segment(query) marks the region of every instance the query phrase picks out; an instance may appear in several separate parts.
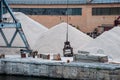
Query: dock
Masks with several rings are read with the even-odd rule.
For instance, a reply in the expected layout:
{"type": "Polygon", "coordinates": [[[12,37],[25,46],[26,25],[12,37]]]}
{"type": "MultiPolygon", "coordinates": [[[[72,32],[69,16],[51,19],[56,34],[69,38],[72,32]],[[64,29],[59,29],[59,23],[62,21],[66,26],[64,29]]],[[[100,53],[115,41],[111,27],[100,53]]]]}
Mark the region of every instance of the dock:
{"type": "Polygon", "coordinates": [[[120,64],[116,64],[102,63],[92,63],[78,62],[74,62],[72,61],[68,63],[65,61],[46,60],[35,58],[27,57],[29,58],[22,58],[18,56],[14,57],[7,57],[3,59],[0,59],[0,74],[16,75],[31,76],[43,77],[56,78],[66,79],[85,80],[120,80],[120,64]]]}

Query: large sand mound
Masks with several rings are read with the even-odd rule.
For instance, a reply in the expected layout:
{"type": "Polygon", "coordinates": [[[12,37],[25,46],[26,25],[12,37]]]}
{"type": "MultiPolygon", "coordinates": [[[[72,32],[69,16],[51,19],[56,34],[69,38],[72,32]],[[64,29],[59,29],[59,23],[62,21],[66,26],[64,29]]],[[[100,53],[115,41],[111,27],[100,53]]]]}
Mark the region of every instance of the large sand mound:
{"type": "Polygon", "coordinates": [[[120,27],[116,27],[114,28],[109,31],[104,32],[103,34],[94,40],[92,41],[87,45],[83,48],[80,50],[85,50],[90,52],[93,53],[101,53],[109,56],[110,59],[113,59],[113,61],[120,61],[120,57],[119,59],[120,53],[120,36],[119,38],[120,32],[120,27]]]}
{"type": "Polygon", "coordinates": [[[68,26],[68,30],[69,32],[68,37],[69,35],[69,40],[71,43],[72,48],[73,46],[74,52],[75,54],[76,52],[76,48],[77,50],[78,46],[82,46],[87,43],[91,41],[92,40],[93,40],[92,38],[80,31],[68,24],[64,22],[62,23],[61,23],[48,30],[48,31],[42,34],[42,37],[41,35],[36,43],[35,48],[36,49],[41,53],[52,53],[50,54],[55,53],[60,53],[62,56],[64,44],[65,40],[66,42],[66,38],[67,24],[68,26]]]}

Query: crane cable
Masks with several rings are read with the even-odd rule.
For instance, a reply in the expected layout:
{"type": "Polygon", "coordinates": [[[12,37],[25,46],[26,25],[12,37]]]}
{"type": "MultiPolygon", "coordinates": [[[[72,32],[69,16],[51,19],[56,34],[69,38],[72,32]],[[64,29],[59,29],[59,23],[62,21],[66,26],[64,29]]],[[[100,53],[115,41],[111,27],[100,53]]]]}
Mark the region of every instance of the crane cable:
{"type": "Polygon", "coordinates": [[[66,8],[67,12],[67,26],[66,37],[66,41],[68,41],[68,0],[67,1],[67,10],[66,8]]]}

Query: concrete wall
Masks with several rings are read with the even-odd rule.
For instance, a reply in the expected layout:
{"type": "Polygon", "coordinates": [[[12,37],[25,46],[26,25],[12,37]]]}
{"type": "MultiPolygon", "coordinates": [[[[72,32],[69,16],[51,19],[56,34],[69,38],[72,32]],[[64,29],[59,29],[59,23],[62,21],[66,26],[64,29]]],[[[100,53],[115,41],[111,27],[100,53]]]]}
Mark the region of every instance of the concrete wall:
{"type": "MultiPolygon", "coordinates": [[[[69,20],[68,22],[73,25],[79,27],[81,31],[85,32],[89,32],[93,31],[96,27],[101,26],[103,24],[112,24],[113,26],[114,22],[113,24],[114,20],[120,15],[108,15],[96,16],[92,16],[92,8],[95,7],[120,7],[120,6],[119,2],[118,4],[93,4],[77,5],[70,5],[67,7],[72,8],[82,8],[82,15],[74,16],[69,16],[69,20]]],[[[50,28],[63,21],[67,22],[65,21],[67,21],[67,16],[58,16],[42,15],[30,15],[28,16],[40,23],[48,27],[49,28],[50,28]]],[[[65,8],[68,6],[66,5],[11,5],[12,8],[65,8]]]]}
{"type": "Polygon", "coordinates": [[[120,67],[119,69],[117,64],[117,68],[115,64],[113,67],[108,66],[110,65],[104,66],[104,65],[103,63],[103,67],[100,68],[99,66],[100,64],[90,67],[89,65],[91,64],[88,64],[88,67],[86,62],[86,64],[80,63],[58,63],[54,62],[56,63],[47,62],[43,63],[44,62],[39,63],[27,62],[11,61],[2,60],[0,63],[0,74],[4,74],[2,73],[9,74],[21,75],[30,76],[42,76],[56,78],[66,78],[70,79],[85,80],[120,80],[120,67]]]}

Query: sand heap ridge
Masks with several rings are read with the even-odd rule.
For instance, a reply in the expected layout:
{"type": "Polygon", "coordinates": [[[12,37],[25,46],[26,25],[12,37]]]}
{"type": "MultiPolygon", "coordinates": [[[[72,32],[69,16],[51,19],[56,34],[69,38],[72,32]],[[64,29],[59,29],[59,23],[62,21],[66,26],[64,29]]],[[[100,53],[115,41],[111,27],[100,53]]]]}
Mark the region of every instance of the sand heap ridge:
{"type": "Polygon", "coordinates": [[[62,23],[61,23],[53,27],[39,37],[38,41],[36,42],[35,49],[36,49],[40,52],[38,53],[61,53],[59,54],[63,55],[63,51],[64,43],[66,40],[66,35],[67,25],[68,25],[68,30],[69,32],[68,37],[69,35],[69,40],[71,43],[72,48],[73,46],[74,52],[75,54],[76,52],[76,50],[78,46],[82,46],[87,43],[91,41],[92,39],[93,41],[93,39],[84,33],[78,30],[70,25],[64,22],[62,23]]]}
{"type": "Polygon", "coordinates": [[[110,30],[105,32],[97,38],[96,39],[92,41],[87,45],[83,48],[81,49],[84,50],[89,51],[89,52],[97,54],[97,53],[101,53],[110,56],[108,57],[114,61],[120,61],[120,57],[119,59],[120,53],[120,36],[119,38],[120,32],[120,27],[118,26],[119,27],[114,27],[114,28],[110,30]]]}

